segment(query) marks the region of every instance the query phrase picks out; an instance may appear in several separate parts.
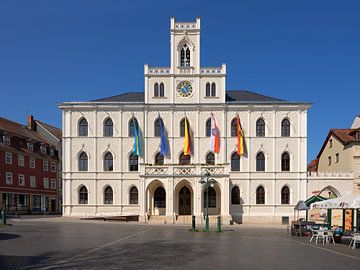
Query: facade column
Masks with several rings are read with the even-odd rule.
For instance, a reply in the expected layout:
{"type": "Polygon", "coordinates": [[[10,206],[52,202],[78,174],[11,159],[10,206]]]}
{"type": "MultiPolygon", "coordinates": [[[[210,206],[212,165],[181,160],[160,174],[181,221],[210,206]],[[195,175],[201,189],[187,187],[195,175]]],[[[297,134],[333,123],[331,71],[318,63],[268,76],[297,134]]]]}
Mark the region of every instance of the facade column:
{"type": "Polygon", "coordinates": [[[146,194],[145,185],[145,181],[142,177],[140,180],[139,187],[139,199],[138,203],[140,204],[139,215],[139,221],[145,223],[147,222],[147,212],[146,214],[147,206],[146,194]]]}
{"type": "Polygon", "coordinates": [[[174,181],[172,178],[164,181],[166,183],[167,183],[165,187],[166,193],[166,222],[171,224],[174,223],[175,223],[174,214],[174,181]]]}
{"type": "Polygon", "coordinates": [[[202,195],[201,197],[202,189],[200,182],[199,184],[195,179],[194,188],[194,206],[193,215],[195,215],[197,224],[202,224],[203,222],[203,218],[201,208],[202,210],[202,195]]]}
{"type": "Polygon", "coordinates": [[[225,177],[223,181],[221,193],[221,215],[223,224],[228,224],[230,223],[229,204],[229,197],[230,183],[229,178],[225,177]]]}

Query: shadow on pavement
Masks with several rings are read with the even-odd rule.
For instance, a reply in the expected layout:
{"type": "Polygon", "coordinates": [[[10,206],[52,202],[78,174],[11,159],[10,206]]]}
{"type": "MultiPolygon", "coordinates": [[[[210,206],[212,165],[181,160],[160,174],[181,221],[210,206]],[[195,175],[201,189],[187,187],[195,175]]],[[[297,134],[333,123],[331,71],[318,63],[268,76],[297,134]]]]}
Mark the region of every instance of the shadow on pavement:
{"type": "Polygon", "coordinates": [[[20,237],[20,235],[7,233],[0,233],[0,240],[7,240],[16,238],[20,237]]]}

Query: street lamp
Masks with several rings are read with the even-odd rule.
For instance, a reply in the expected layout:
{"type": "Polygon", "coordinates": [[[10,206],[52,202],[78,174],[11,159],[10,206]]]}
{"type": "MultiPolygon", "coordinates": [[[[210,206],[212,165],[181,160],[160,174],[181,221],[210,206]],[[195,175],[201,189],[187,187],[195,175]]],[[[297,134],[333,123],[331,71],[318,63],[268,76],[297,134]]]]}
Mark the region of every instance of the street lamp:
{"type": "Polygon", "coordinates": [[[205,218],[205,231],[209,231],[209,221],[208,210],[208,206],[209,202],[208,201],[208,197],[209,187],[213,187],[216,182],[217,181],[213,178],[210,178],[210,174],[207,170],[205,173],[203,173],[199,182],[202,185],[206,192],[206,196],[205,200],[206,206],[205,204],[206,209],[205,218]]]}

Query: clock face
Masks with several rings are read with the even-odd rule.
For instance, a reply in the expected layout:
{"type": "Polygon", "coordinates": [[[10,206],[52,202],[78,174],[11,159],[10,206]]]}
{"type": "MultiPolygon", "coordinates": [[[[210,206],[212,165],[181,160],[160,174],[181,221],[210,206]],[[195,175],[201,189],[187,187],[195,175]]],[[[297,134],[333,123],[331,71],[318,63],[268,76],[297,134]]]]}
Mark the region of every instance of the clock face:
{"type": "Polygon", "coordinates": [[[191,96],[193,92],[193,88],[191,83],[187,81],[181,81],[177,86],[177,91],[179,95],[183,97],[187,97],[191,96]]]}

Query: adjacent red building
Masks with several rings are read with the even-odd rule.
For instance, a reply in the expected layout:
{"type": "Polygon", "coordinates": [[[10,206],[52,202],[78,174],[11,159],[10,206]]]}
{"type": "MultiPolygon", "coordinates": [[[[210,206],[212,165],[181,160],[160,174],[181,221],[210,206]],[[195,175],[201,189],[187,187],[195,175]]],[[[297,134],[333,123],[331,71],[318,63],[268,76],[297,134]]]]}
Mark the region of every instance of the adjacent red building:
{"type": "MultiPolygon", "coordinates": [[[[0,117],[0,209],[5,208],[11,214],[17,213],[21,214],[28,213],[53,213],[60,212],[61,208],[59,200],[61,196],[61,182],[59,178],[59,172],[61,165],[59,157],[58,146],[53,144],[47,137],[36,131],[36,122],[31,115],[28,118],[28,127],[0,117]]],[[[61,135],[61,130],[54,128],[61,135]]]]}

